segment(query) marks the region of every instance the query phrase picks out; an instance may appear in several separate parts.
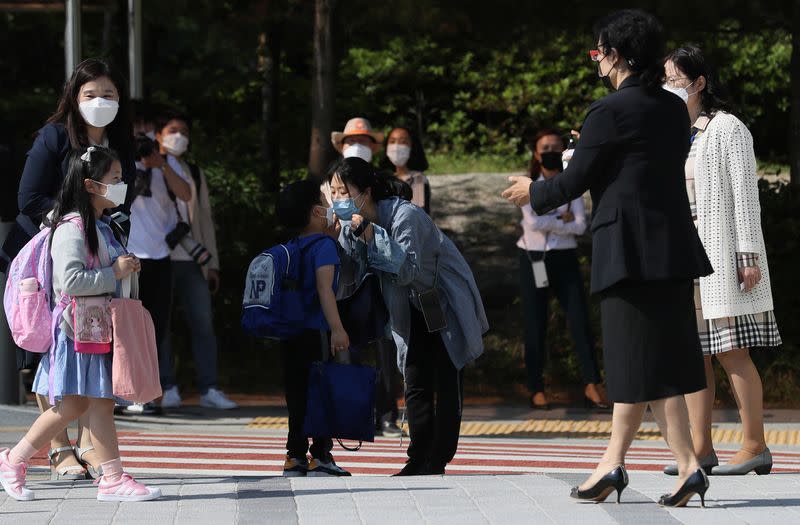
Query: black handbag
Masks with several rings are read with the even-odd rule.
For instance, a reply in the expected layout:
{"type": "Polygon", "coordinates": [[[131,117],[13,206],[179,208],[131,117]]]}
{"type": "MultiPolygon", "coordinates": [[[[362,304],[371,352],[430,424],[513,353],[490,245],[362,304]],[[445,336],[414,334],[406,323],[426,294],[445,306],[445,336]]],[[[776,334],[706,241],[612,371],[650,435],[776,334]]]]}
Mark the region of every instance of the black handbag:
{"type": "Polygon", "coordinates": [[[337,303],[343,326],[348,335],[352,347],[361,348],[374,341],[384,337],[385,328],[389,320],[389,315],[382,297],[379,280],[377,276],[370,274],[363,280],[358,288],[350,297],[341,300],[337,303]]]}

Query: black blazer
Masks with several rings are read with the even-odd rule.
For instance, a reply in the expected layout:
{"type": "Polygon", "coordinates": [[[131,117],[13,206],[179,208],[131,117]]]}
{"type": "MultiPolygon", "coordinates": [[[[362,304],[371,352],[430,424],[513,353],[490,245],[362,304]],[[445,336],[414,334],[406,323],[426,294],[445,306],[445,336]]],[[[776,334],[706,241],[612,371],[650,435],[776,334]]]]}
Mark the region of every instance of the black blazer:
{"type": "Polygon", "coordinates": [[[594,206],[591,225],[593,239],[591,293],[600,292],[625,279],[642,281],[697,278],[713,272],[692,220],[685,184],[685,164],[690,146],[690,123],[685,104],[676,96],[662,89],[646,90],[637,77],[630,77],[623,82],[619,90],[592,104],[583,125],[579,142],[567,169],[549,180],[534,182],[531,186],[531,204],[536,213],[543,214],[590,191],[594,206]]]}
{"type": "MultiPolygon", "coordinates": [[[[67,175],[69,160],[69,153],[72,148],[67,132],[63,124],[49,123],[40,129],[35,140],[27,155],[18,191],[18,205],[20,213],[3,246],[3,251],[8,260],[12,260],[21,249],[38,231],[43,218],[50,212],[55,204],[55,199],[67,175]]],[[[135,177],[135,165],[132,151],[117,151],[121,161],[123,182],[129,185],[128,195],[125,203],[119,209],[129,214],[133,193],[133,184],[135,177]]],[[[115,144],[110,145],[113,150],[115,144]]],[[[0,267],[4,266],[0,260],[0,267]]]]}

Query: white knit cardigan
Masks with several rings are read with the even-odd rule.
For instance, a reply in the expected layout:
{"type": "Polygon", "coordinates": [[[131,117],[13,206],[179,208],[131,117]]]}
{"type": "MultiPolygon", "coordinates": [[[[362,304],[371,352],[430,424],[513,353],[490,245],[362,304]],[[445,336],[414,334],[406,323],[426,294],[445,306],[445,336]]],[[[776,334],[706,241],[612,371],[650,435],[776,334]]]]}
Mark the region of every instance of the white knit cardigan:
{"type": "Polygon", "coordinates": [[[769,272],[762,230],[756,163],[751,134],[745,125],[733,115],[721,111],[710,122],[706,130],[698,139],[695,161],[695,186],[699,234],[714,270],[712,275],[700,279],[703,318],[712,319],[758,313],[773,310],[769,272]],[[763,278],[751,291],[746,293],[740,290],[737,268],[737,252],[758,253],[758,264],[763,278]]]}

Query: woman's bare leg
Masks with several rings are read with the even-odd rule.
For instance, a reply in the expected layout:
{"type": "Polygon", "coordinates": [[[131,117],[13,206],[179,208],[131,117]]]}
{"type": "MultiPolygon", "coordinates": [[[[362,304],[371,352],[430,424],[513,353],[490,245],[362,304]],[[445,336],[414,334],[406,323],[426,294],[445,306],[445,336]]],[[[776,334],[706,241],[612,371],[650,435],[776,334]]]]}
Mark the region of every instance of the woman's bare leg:
{"type": "Polygon", "coordinates": [[[703,390],[685,396],[689,417],[694,451],[697,458],[702,458],[710,454],[713,449],[712,434],[712,416],[715,397],[715,379],[712,360],[711,356],[705,356],[704,360],[707,388],[703,390]]]}
{"type": "Polygon", "coordinates": [[[689,416],[684,396],[680,395],[650,402],[651,409],[660,429],[661,433],[677,460],[679,473],[676,489],[681,487],[685,480],[699,468],[693,445],[689,424],[689,416]]]}
{"type": "Polygon", "coordinates": [[[633,404],[621,403],[614,403],[613,410],[611,436],[606,450],[592,475],[578,488],[585,490],[590,488],[605,475],[618,466],[624,464],[626,454],[642,422],[647,403],[637,403],[633,404]]]}
{"type": "Polygon", "coordinates": [[[763,388],[760,376],[749,354],[749,349],[745,348],[722,353],[716,356],[728,375],[733,393],[739,410],[744,437],[741,450],[728,463],[737,464],[748,460],[763,452],[766,447],[763,418],[763,388]]]}

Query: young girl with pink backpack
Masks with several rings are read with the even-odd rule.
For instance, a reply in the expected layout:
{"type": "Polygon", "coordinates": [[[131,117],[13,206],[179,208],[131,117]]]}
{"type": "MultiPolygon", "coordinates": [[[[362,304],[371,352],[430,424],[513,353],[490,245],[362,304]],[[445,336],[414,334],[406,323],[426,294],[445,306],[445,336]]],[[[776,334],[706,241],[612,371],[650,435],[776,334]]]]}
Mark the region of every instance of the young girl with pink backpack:
{"type": "MultiPolygon", "coordinates": [[[[46,290],[50,305],[55,307],[51,329],[52,341],[48,354],[41,360],[34,384],[34,392],[49,397],[53,406],[41,414],[23,438],[11,449],[0,449],[0,483],[8,495],[17,500],[33,500],[35,494],[25,486],[27,462],[56,434],[85,413],[89,415],[92,440],[102,464],[102,475],[96,482],[98,489],[97,499],[103,501],[142,501],[160,498],[161,490],[138,483],[122,469],[113,412],[115,386],[112,382],[111,299],[129,296],[141,263],[117,242],[103,212],[119,205],[125,199],[127,187],[122,181],[121,165],[115,152],[100,146],[92,146],[83,152],[74,152],[70,160],[68,173],[49,219],[49,251],[52,262],[52,291],[46,290]]],[[[45,277],[36,282],[28,278],[18,283],[20,297],[36,293],[37,286],[50,287],[45,271],[45,277]]],[[[22,311],[21,315],[30,315],[32,311],[22,311]]]]}

